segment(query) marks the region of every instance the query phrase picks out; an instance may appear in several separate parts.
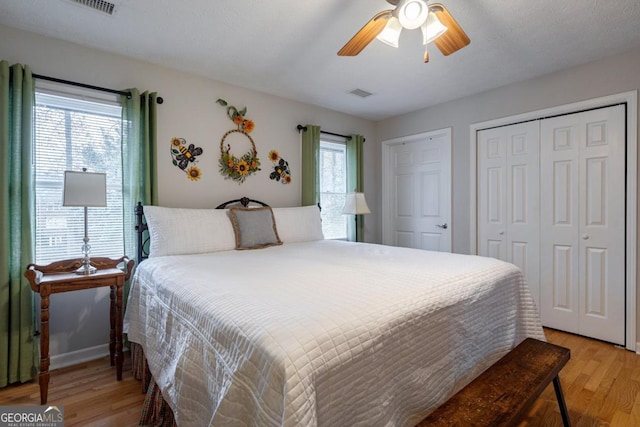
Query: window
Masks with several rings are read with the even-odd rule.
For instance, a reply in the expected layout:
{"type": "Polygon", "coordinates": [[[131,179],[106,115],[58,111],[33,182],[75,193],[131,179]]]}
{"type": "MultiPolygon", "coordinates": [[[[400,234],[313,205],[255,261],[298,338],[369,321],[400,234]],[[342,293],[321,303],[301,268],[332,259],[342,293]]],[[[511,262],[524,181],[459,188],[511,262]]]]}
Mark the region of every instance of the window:
{"type": "Polygon", "coordinates": [[[88,232],[91,248],[91,256],[121,257],[124,252],[122,182],[122,129],[121,106],[115,101],[81,99],[70,94],[52,93],[37,89],[36,94],[35,129],[35,180],[36,216],[35,251],[36,264],[44,264],[63,259],[80,258],[84,234],[84,207],[62,207],[64,170],[81,171],[84,167],[90,172],[104,172],[107,176],[107,208],[88,208],[88,232]]]}
{"type": "Polygon", "coordinates": [[[322,140],[320,142],[320,159],[319,164],[320,186],[320,202],[322,209],[321,213],[323,232],[326,239],[347,239],[348,215],[343,215],[342,213],[345,202],[345,198],[347,191],[346,146],[344,143],[322,140]]]}

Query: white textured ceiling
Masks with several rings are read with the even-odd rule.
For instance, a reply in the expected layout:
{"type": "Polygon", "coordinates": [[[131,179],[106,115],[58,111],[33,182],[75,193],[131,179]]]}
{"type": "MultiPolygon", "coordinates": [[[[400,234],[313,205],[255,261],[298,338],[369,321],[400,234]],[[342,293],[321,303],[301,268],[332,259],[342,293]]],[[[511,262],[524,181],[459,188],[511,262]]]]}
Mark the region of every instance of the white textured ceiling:
{"type": "Polygon", "coordinates": [[[383,0],[233,0],[115,0],[115,13],[111,16],[78,5],[69,0],[0,0],[0,22],[6,25],[198,74],[217,80],[321,106],[373,120],[379,120],[612,55],[640,46],[640,0],[440,0],[472,39],[470,45],[448,57],[443,57],[434,45],[430,50],[430,63],[423,64],[420,30],[404,31],[397,50],[375,40],[356,57],[338,57],[336,53],[376,12],[393,7],[383,0]],[[364,99],[348,93],[358,87],[374,94],[364,99]]]}

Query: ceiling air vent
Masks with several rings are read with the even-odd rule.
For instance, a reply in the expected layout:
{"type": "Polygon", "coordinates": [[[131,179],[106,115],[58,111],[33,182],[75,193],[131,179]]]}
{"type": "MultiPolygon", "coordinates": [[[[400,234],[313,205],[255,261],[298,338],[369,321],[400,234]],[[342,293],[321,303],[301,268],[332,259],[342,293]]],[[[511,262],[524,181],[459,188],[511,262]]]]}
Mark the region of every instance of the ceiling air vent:
{"type": "Polygon", "coordinates": [[[355,89],[349,92],[350,93],[360,97],[365,98],[372,95],[373,94],[369,92],[361,89],[355,89]]]}
{"type": "Polygon", "coordinates": [[[107,14],[112,15],[114,11],[115,4],[104,0],[72,0],[72,1],[81,5],[89,7],[96,10],[107,14]]]}

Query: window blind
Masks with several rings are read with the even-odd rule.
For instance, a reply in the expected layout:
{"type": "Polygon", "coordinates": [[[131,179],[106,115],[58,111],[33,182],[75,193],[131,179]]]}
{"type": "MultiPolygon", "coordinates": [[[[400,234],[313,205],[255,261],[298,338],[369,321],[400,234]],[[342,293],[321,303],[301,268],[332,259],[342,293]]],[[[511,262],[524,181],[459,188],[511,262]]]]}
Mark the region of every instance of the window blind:
{"type": "Polygon", "coordinates": [[[346,166],[346,144],[340,143],[325,141],[320,141],[320,159],[319,163],[320,183],[320,201],[322,209],[321,213],[323,232],[327,239],[347,239],[347,221],[348,217],[342,213],[344,207],[347,189],[346,186],[347,175],[346,166]]]}
{"type": "Polygon", "coordinates": [[[88,208],[88,233],[92,256],[120,257],[124,254],[122,180],[122,131],[121,106],[112,102],[89,100],[43,92],[36,92],[35,125],[35,202],[36,218],[35,247],[36,264],[44,264],[63,259],[80,258],[84,235],[84,207],[62,207],[62,199],[65,170],[81,171],[84,167],[90,172],[104,172],[107,177],[107,206],[103,208],[93,207],[88,208]]]}

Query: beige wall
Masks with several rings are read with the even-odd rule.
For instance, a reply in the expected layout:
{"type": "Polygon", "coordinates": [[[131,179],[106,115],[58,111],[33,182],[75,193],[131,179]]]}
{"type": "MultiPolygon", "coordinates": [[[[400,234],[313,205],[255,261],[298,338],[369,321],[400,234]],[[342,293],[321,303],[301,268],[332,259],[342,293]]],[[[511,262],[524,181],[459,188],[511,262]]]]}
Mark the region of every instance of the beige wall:
{"type": "MultiPolygon", "coordinates": [[[[386,120],[377,123],[377,134],[380,141],[448,127],[452,127],[453,147],[453,252],[470,253],[470,209],[469,205],[470,189],[470,128],[471,124],[614,94],[638,90],[640,86],[640,48],[627,53],[541,77],[506,86],[386,120]]],[[[640,316],[636,332],[640,333],[640,316]]],[[[636,293],[640,302],[640,292],[636,293]]]]}
{"type": "MultiPolygon", "coordinates": [[[[327,130],[344,134],[357,133],[365,136],[364,175],[367,198],[375,206],[377,199],[375,189],[378,184],[375,168],[380,156],[376,143],[375,126],[372,122],[326,109],[221,83],[199,76],[147,63],[6,27],[0,25],[0,58],[12,63],[28,64],[34,73],[115,89],[134,88],[156,91],[164,98],[164,104],[158,106],[158,137],[159,203],[164,206],[211,207],[230,199],[246,196],[265,201],[275,207],[300,205],[300,137],[296,129],[297,124],[317,124],[327,130]],[[242,185],[223,178],[218,171],[219,143],[224,133],[234,127],[223,108],[215,103],[219,97],[233,105],[248,108],[247,117],[255,122],[257,128],[252,132],[262,163],[262,171],[250,177],[242,185]],[[176,135],[205,149],[198,165],[203,171],[203,178],[197,182],[188,181],[185,174],[172,165],[169,150],[170,139],[176,135]],[[266,155],[270,149],[277,149],[290,164],[293,181],[289,186],[268,179],[270,164],[266,155]]],[[[51,311],[51,355],[66,353],[104,344],[108,335],[108,296],[106,288],[52,296],[51,311]]],[[[365,221],[365,237],[367,241],[377,241],[376,214],[372,213],[365,221]]]]}

